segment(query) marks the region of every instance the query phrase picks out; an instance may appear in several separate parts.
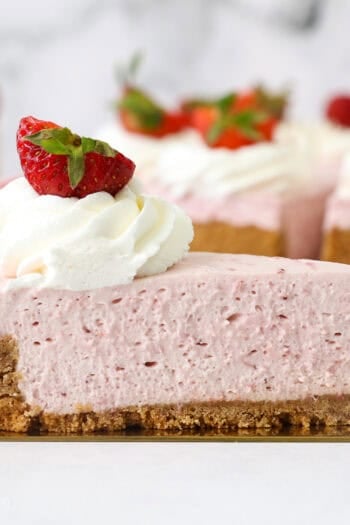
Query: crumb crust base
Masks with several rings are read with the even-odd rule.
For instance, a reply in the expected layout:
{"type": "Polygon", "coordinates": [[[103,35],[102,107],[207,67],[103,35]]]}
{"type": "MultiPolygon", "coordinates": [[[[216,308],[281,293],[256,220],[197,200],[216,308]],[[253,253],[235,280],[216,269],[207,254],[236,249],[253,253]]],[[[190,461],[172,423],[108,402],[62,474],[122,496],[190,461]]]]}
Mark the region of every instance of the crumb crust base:
{"type": "Polygon", "coordinates": [[[213,222],[203,223],[194,223],[194,238],[191,244],[191,251],[202,251],[222,253],[238,253],[243,254],[248,253],[253,255],[274,256],[284,256],[284,246],[282,234],[278,231],[271,231],[252,226],[236,226],[223,222],[213,222]]]}

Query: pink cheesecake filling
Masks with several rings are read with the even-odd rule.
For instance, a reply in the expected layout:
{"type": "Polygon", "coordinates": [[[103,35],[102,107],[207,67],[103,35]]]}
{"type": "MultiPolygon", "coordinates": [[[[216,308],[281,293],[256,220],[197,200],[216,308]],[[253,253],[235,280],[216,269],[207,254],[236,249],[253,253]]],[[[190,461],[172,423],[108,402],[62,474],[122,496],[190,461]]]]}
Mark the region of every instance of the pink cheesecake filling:
{"type": "Polygon", "coordinates": [[[214,197],[208,198],[192,193],[177,197],[171,194],[167,188],[152,181],[149,185],[145,184],[150,193],[156,194],[175,203],[184,209],[194,222],[200,223],[215,222],[225,222],[234,226],[255,226],[259,228],[274,231],[280,229],[281,204],[281,200],[279,196],[273,193],[253,192],[238,194],[230,194],[220,197],[214,197]]]}
{"type": "Polygon", "coordinates": [[[178,197],[170,194],[168,189],[152,182],[150,188],[151,192],[173,201],[179,206],[183,208],[195,223],[205,223],[215,221],[224,222],[236,227],[252,226],[270,231],[281,231],[284,236],[286,256],[290,258],[307,258],[314,259],[319,257],[322,235],[322,226],[326,202],[331,190],[331,185],[323,182],[319,188],[306,190],[302,193],[298,192],[285,195],[275,193],[253,192],[238,194],[230,194],[222,197],[208,198],[202,197],[193,193],[178,197]]]}
{"type": "Polygon", "coordinates": [[[14,334],[19,344],[18,370],[21,375],[20,388],[27,402],[49,412],[62,414],[74,412],[82,404],[97,412],[132,405],[244,400],[283,400],[305,398],[312,396],[350,394],[350,267],[341,264],[249,256],[193,253],[166,273],[135,280],[132,284],[82,292],[46,289],[35,290],[26,288],[1,292],[0,334],[14,334]]]}

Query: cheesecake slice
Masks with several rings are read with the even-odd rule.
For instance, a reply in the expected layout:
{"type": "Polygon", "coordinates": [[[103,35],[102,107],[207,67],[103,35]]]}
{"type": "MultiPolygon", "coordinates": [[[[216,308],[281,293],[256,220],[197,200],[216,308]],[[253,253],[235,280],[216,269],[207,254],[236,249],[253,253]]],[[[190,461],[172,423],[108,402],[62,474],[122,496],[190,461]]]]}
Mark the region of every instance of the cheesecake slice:
{"type": "Polygon", "coordinates": [[[136,426],[145,429],[210,429],[262,427],[350,425],[350,266],[333,263],[242,255],[192,253],[167,271],[153,276],[137,278],[128,284],[81,291],[31,288],[9,289],[3,281],[0,296],[0,373],[1,377],[0,430],[20,432],[41,431],[67,433],[111,432],[136,426]]]}

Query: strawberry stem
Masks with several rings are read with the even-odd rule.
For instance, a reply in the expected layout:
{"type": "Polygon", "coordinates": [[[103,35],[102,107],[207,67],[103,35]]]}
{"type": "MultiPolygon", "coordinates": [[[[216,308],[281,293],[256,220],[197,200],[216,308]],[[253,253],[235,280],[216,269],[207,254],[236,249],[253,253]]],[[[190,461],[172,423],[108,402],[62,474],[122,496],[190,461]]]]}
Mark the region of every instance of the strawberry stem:
{"type": "Polygon", "coordinates": [[[140,90],[133,88],[128,88],[123,96],[118,103],[118,110],[125,111],[129,114],[131,114],[141,127],[147,130],[154,130],[162,123],[164,116],[164,110],[148,96],[140,90]]]}

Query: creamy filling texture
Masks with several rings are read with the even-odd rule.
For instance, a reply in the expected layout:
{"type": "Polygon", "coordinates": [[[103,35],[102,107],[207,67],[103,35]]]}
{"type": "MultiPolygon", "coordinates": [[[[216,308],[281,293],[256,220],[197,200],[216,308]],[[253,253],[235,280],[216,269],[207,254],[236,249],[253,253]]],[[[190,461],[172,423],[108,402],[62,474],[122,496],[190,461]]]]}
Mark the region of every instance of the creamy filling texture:
{"type": "Polygon", "coordinates": [[[20,388],[27,402],[51,413],[72,413],[82,406],[98,411],[133,405],[242,400],[246,401],[300,399],[314,396],[350,394],[350,267],[341,264],[238,255],[191,254],[167,272],[151,277],[137,279],[133,283],[83,292],[43,289],[37,290],[25,288],[0,292],[0,309],[7,314],[0,316],[0,334],[12,334],[19,343],[19,358],[20,388]]]}
{"type": "Polygon", "coordinates": [[[128,283],[137,277],[163,272],[180,259],[187,251],[193,236],[191,220],[176,206],[156,197],[142,195],[134,183],[130,184],[114,197],[106,192],[95,193],[82,198],[63,198],[51,195],[38,195],[22,176],[0,189],[0,272],[6,279],[7,287],[34,287],[65,288],[73,290],[82,290],[128,283]]]}

